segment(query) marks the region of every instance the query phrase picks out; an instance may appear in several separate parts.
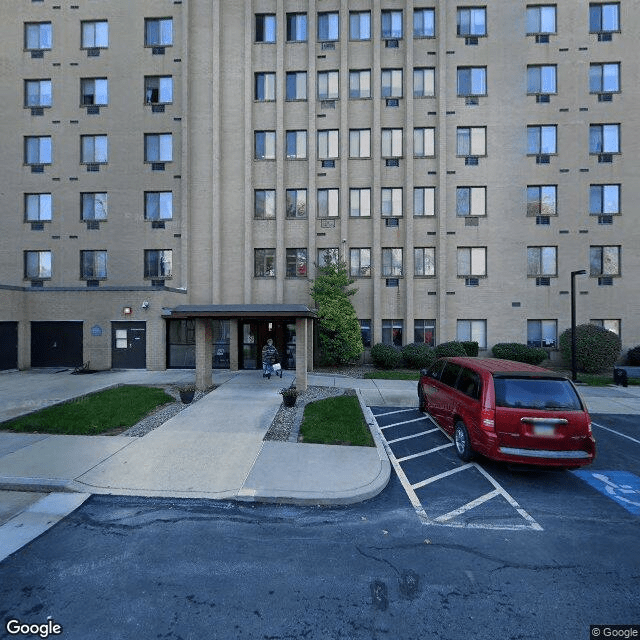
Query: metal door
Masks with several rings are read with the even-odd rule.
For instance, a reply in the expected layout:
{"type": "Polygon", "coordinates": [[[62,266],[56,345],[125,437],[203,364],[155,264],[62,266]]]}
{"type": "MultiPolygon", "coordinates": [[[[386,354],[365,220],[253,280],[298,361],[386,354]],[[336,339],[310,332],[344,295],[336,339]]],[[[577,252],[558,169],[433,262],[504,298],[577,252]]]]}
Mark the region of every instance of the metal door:
{"type": "Polygon", "coordinates": [[[117,369],[121,368],[140,369],[146,368],[146,322],[112,322],[112,368],[117,369]]]}
{"type": "Polygon", "coordinates": [[[13,369],[17,368],[18,340],[18,327],[17,322],[0,322],[0,370],[13,369]]]}
{"type": "Polygon", "coordinates": [[[76,367],[83,365],[83,322],[31,322],[31,367],[76,367]]]}

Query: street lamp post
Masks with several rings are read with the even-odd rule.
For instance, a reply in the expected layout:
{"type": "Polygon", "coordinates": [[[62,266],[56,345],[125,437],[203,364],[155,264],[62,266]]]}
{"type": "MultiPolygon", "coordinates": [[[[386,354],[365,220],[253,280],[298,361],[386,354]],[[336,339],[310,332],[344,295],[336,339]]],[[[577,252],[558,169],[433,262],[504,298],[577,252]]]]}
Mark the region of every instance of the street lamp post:
{"type": "Polygon", "coordinates": [[[576,311],[575,288],[575,277],[579,275],[586,275],[586,270],[582,269],[582,270],[571,271],[571,361],[572,381],[576,383],[577,379],[576,352],[576,311]]]}

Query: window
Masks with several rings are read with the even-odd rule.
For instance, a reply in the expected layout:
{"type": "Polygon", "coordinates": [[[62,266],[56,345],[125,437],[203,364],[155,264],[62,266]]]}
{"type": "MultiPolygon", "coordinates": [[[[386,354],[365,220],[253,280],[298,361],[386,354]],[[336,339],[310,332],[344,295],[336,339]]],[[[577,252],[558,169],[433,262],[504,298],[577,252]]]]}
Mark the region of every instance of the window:
{"type": "Polygon", "coordinates": [[[382,248],[382,277],[401,277],[403,274],[403,248],[382,248]]]}
{"type": "Polygon", "coordinates": [[[480,349],[487,349],[487,331],[486,320],[477,320],[457,320],[457,340],[462,342],[469,341],[473,341],[477,342],[480,349]]]}
{"type": "Polygon", "coordinates": [[[458,8],[457,13],[457,36],[469,37],[487,36],[486,25],[486,7],[468,7],[466,8],[458,8]]]}
{"type": "Polygon", "coordinates": [[[307,39],[307,15],[304,13],[289,13],[286,17],[286,27],[287,29],[286,38],[288,42],[305,42],[307,39]]]}
{"type": "Polygon", "coordinates": [[[431,277],[435,276],[435,247],[418,247],[414,249],[414,276],[427,276],[431,277]]]}
{"type": "Polygon", "coordinates": [[[307,189],[286,189],[286,217],[289,219],[301,218],[302,219],[307,217],[307,189]]]}
{"type": "Polygon", "coordinates": [[[413,72],[413,94],[414,98],[429,97],[435,97],[435,68],[415,68],[413,72]]]}
{"type": "Polygon", "coordinates": [[[40,23],[25,23],[24,28],[24,46],[26,50],[37,51],[50,50],[52,47],[52,26],[50,22],[44,22],[40,23]]]}
{"type": "Polygon", "coordinates": [[[350,217],[371,217],[371,192],[370,188],[350,188],[350,217]]]}
{"type": "Polygon", "coordinates": [[[108,106],[108,80],[105,78],[84,78],[80,80],[80,88],[81,92],[80,101],[81,106],[108,106]]]}
{"type": "Polygon", "coordinates": [[[383,98],[402,98],[403,94],[403,74],[402,69],[383,69],[381,73],[381,92],[383,98]]]}
{"type": "Polygon", "coordinates": [[[456,152],[458,157],[482,156],[486,156],[486,127],[458,127],[456,141],[457,147],[456,152]]]}
{"type": "Polygon", "coordinates": [[[24,83],[24,103],[25,107],[51,107],[52,103],[52,83],[50,79],[45,79],[43,80],[26,80],[24,83]]]}
{"type": "Polygon", "coordinates": [[[590,187],[590,200],[589,211],[590,215],[613,215],[620,214],[620,184],[592,184],[590,187]]]}
{"type": "Polygon", "coordinates": [[[318,73],[317,79],[318,85],[317,84],[318,98],[320,100],[328,100],[339,99],[339,71],[322,71],[318,73]]]}
{"type": "Polygon", "coordinates": [[[620,319],[591,319],[589,323],[599,326],[620,336],[620,331],[621,323],[620,319]]]}
{"type": "Polygon", "coordinates": [[[318,41],[337,41],[339,38],[339,16],[338,12],[330,12],[328,13],[319,13],[317,21],[317,37],[318,41]]]}
{"type": "Polygon", "coordinates": [[[52,193],[38,193],[36,194],[25,194],[24,201],[24,220],[27,222],[43,222],[52,220],[52,193]]]}
{"type": "Polygon", "coordinates": [[[333,218],[339,216],[339,189],[335,188],[331,188],[329,189],[318,189],[317,194],[317,218],[333,218]]]}
{"type": "Polygon", "coordinates": [[[589,89],[591,93],[614,93],[620,91],[620,63],[594,63],[590,65],[589,82],[589,89]]]}
{"type": "Polygon", "coordinates": [[[527,216],[557,216],[557,185],[529,185],[527,188],[527,216]]]}
{"type": "Polygon", "coordinates": [[[108,21],[83,21],[81,24],[81,45],[83,49],[104,48],[108,48],[109,44],[108,40],[109,38],[108,21]]]}
{"type": "Polygon", "coordinates": [[[256,30],[255,39],[257,43],[276,43],[276,16],[273,14],[256,14],[255,19],[256,30]]]}
{"type": "Polygon", "coordinates": [[[350,80],[349,95],[350,99],[362,99],[371,98],[371,70],[351,70],[349,76],[350,80]]]}
{"type": "Polygon", "coordinates": [[[173,216],[172,211],[173,195],[171,191],[153,191],[151,192],[145,192],[145,219],[153,221],[170,220],[173,216]]]}
{"type": "Polygon", "coordinates": [[[107,135],[81,135],[81,163],[86,164],[103,164],[108,162],[108,150],[107,135]]]}
{"type": "Polygon", "coordinates": [[[590,124],[589,150],[590,154],[613,153],[620,153],[620,124],[590,124]]]}
{"type": "Polygon", "coordinates": [[[621,246],[590,246],[590,275],[595,277],[606,276],[620,276],[620,262],[621,246]]]}
{"type": "Polygon", "coordinates": [[[297,277],[299,278],[303,278],[307,277],[307,248],[288,248],[286,251],[286,277],[291,278],[297,277]]]}
{"type": "Polygon", "coordinates": [[[371,273],[371,248],[350,248],[350,277],[370,277],[371,273]]]}
{"type": "Polygon", "coordinates": [[[158,47],[171,46],[173,43],[173,22],[171,18],[155,18],[151,19],[145,19],[145,46],[158,47]]]}
{"type": "Polygon", "coordinates": [[[435,216],[435,187],[414,187],[414,216],[435,216]]]}
{"type": "Polygon", "coordinates": [[[317,258],[317,262],[318,268],[321,268],[332,265],[337,265],[339,262],[339,252],[338,248],[322,248],[318,249],[317,258]]]}
{"type": "Polygon", "coordinates": [[[317,132],[318,138],[318,158],[322,160],[329,159],[337,159],[339,155],[339,132],[336,128],[335,130],[320,130],[317,132]]]}
{"type": "Polygon", "coordinates": [[[272,189],[257,189],[254,193],[254,217],[257,219],[275,219],[276,215],[276,191],[272,189]]]}
{"type": "Polygon", "coordinates": [[[275,255],[276,251],[275,248],[258,248],[254,250],[254,277],[275,277],[275,255]]]}
{"type": "Polygon", "coordinates": [[[294,71],[292,72],[287,72],[286,77],[286,100],[290,101],[301,100],[307,100],[307,71],[294,71]]]}
{"type": "Polygon", "coordinates": [[[556,125],[531,125],[527,126],[528,144],[527,152],[529,155],[552,154],[556,154],[556,139],[557,129],[556,125]]]}
{"type": "Polygon", "coordinates": [[[352,11],[350,14],[350,34],[349,36],[351,40],[371,40],[371,15],[370,11],[352,11]]]}
{"type": "Polygon", "coordinates": [[[360,319],[359,322],[360,325],[362,342],[364,347],[367,348],[371,347],[371,334],[372,328],[371,323],[371,319],[360,319]]]}
{"type": "Polygon", "coordinates": [[[106,220],[108,213],[108,197],[106,192],[102,192],[98,193],[81,193],[81,220],[85,221],[90,220],[106,220]]]}
{"type": "Polygon", "coordinates": [[[557,93],[556,78],[557,69],[555,65],[531,65],[527,67],[527,94],[545,95],[557,93]]]}
{"type": "Polygon", "coordinates": [[[403,154],[403,130],[399,128],[397,129],[382,129],[382,158],[400,158],[403,154]]]}
{"type": "Polygon", "coordinates": [[[383,319],[382,322],[382,340],[383,344],[391,345],[401,347],[403,343],[403,327],[404,323],[402,319],[387,320],[383,319]]]}
{"type": "Polygon", "coordinates": [[[436,323],[435,319],[418,319],[414,321],[414,343],[423,343],[433,347],[435,344],[435,329],[436,323]]]}
{"type": "Polygon", "coordinates": [[[257,101],[274,101],[276,98],[276,77],[275,73],[255,73],[255,88],[254,99],[257,101]]]}
{"type": "Polygon", "coordinates": [[[382,31],[381,35],[383,39],[399,39],[403,37],[403,16],[401,10],[384,10],[381,12],[382,24],[382,31]]]}
{"type": "Polygon", "coordinates": [[[51,164],[52,160],[52,142],[50,136],[27,136],[25,139],[25,164],[32,165],[51,164]]]}
{"type": "Polygon", "coordinates": [[[487,268],[486,264],[487,260],[486,255],[487,252],[486,247],[457,247],[457,269],[459,277],[483,277],[487,275],[487,268]]]}
{"type": "Polygon", "coordinates": [[[93,280],[98,279],[107,279],[107,250],[82,250],[80,253],[80,278],[93,280]]]}
{"type": "Polygon", "coordinates": [[[486,216],[486,186],[476,186],[474,187],[462,186],[456,188],[456,214],[458,217],[475,216],[486,216]]]}
{"type": "Polygon", "coordinates": [[[526,15],[527,25],[527,35],[552,34],[556,33],[556,5],[540,5],[538,6],[528,6],[526,15]]]}
{"type": "Polygon", "coordinates": [[[371,158],[371,129],[351,129],[349,132],[349,156],[352,158],[371,158]]]}
{"type": "Polygon", "coordinates": [[[607,33],[620,31],[619,16],[619,11],[620,7],[619,3],[592,3],[589,7],[589,29],[590,33],[607,33]]]}
{"type": "Polygon", "coordinates": [[[553,348],[557,348],[557,320],[527,320],[527,345],[531,347],[553,348]]]}
{"type": "Polygon", "coordinates": [[[255,137],[255,159],[275,159],[275,152],[276,136],[275,131],[256,131],[254,135],[255,137]]]}
{"type": "Polygon", "coordinates": [[[381,213],[382,217],[401,217],[403,213],[403,188],[381,188],[381,213]]]}
{"type": "Polygon", "coordinates": [[[305,159],[307,156],[307,130],[299,130],[297,131],[286,131],[286,155],[287,159],[305,159]]]}
{"type": "Polygon", "coordinates": [[[173,102],[173,80],[172,76],[145,76],[145,104],[168,104],[173,102]]]}
{"type": "Polygon", "coordinates": [[[42,251],[24,251],[24,275],[25,279],[48,279],[52,277],[52,253],[48,250],[42,251]]]}
{"type": "Polygon", "coordinates": [[[172,162],[172,136],[171,132],[166,134],[145,134],[145,162],[172,162]]]}
{"type": "Polygon", "coordinates": [[[413,14],[413,32],[414,38],[420,38],[435,37],[435,10],[431,8],[415,8],[413,14]]]}
{"type": "Polygon", "coordinates": [[[528,277],[553,277],[557,276],[557,247],[549,246],[544,246],[540,247],[527,247],[527,273],[528,277]]]}
{"type": "Polygon", "coordinates": [[[160,249],[144,250],[144,278],[170,278],[172,275],[172,250],[160,249]]]}
{"type": "Polygon", "coordinates": [[[457,72],[457,95],[461,97],[479,96],[483,96],[487,95],[486,67],[458,67],[457,72]]]}

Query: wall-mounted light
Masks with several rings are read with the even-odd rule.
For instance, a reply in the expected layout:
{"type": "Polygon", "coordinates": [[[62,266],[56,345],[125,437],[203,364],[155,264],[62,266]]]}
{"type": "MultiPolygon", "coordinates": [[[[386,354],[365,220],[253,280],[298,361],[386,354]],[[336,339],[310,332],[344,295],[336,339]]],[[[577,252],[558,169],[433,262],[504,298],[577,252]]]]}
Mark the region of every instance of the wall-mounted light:
{"type": "Polygon", "coordinates": [[[122,313],[124,314],[122,315],[130,315],[132,312],[132,308],[128,306],[127,307],[123,307],[122,313]]]}
{"type": "Polygon", "coordinates": [[[150,305],[150,304],[148,300],[144,300],[141,305],[141,308],[144,310],[148,309],[150,305]]]}

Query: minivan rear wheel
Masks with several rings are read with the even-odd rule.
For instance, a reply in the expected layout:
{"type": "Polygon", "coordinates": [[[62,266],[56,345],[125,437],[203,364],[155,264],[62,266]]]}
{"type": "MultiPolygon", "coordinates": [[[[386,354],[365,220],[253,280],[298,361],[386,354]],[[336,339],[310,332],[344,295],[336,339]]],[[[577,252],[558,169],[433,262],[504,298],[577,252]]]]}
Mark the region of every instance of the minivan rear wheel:
{"type": "Polygon", "coordinates": [[[458,421],[455,425],[454,438],[454,442],[457,454],[460,459],[467,462],[473,459],[473,452],[471,445],[470,438],[466,427],[462,421],[458,421]]]}

